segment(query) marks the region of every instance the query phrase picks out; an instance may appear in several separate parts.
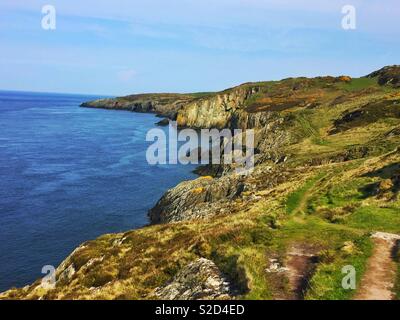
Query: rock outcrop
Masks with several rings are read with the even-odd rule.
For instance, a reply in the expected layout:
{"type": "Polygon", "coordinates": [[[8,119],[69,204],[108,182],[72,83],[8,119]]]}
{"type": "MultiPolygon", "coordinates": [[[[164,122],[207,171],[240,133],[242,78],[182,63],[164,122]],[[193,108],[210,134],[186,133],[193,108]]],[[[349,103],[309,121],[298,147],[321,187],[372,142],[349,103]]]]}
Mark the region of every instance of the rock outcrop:
{"type": "Polygon", "coordinates": [[[259,91],[259,87],[255,86],[240,86],[235,88],[227,90],[210,97],[198,99],[186,105],[178,111],[177,118],[177,122],[179,127],[204,128],[227,128],[233,115],[236,111],[245,109],[247,100],[249,99],[259,91]]]}
{"type": "Polygon", "coordinates": [[[155,296],[160,299],[167,300],[199,300],[222,299],[230,299],[232,292],[228,281],[213,262],[204,258],[200,258],[181,269],[177,275],[170,282],[164,286],[160,287],[155,290],[155,296]]]}
{"type": "Polygon", "coordinates": [[[400,87],[400,65],[393,65],[391,66],[387,66],[372,73],[366,76],[369,78],[377,78],[380,85],[390,85],[394,87],[400,87]]]}
{"type": "Polygon", "coordinates": [[[118,110],[124,110],[138,112],[155,113],[175,120],[177,112],[180,108],[195,99],[192,95],[178,94],[139,94],[137,95],[132,95],[123,97],[100,99],[83,103],[82,102],[82,107],[111,109],[118,110]]]}
{"type": "Polygon", "coordinates": [[[149,212],[149,216],[152,223],[162,223],[196,219],[203,218],[214,214],[229,201],[231,201],[238,197],[244,191],[245,187],[242,181],[244,179],[238,175],[230,175],[218,179],[214,179],[209,176],[201,177],[195,180],[182,182],[175,187],[167,191],[154,207],[149,212]]]}

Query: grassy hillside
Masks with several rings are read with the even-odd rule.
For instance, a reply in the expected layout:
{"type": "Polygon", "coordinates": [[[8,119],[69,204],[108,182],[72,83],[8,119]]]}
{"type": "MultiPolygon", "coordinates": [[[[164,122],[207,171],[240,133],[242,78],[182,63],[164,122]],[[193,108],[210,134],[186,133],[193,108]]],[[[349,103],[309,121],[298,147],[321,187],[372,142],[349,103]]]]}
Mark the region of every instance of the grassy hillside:
{"type": "MultiPolygon", "coordinates": [[[[242,85],[259,88],[256,94],[248,98],[245,107],[247,112],[275,112],[285,119],[283,126],[297,139],[278,150],[288,156],[285,163],[262,162],[248,179],[255,187],[233,201],[235,210],[230,210],[205,219],[150,226],[122,234],[109,234],[83,244],[67,259],[54,289],[46,290],[35,284],[26,288],[10,290],[0,297],[15,298],[73,299],[78,298],[113,299],[142,299],[155,298],[154,289],[168,282],[188,263],[200,257],[211,259],[235,286],[235,298],[258,299],[351,299],[357,291],[342,289],[342,266],[353,265],[357,273],[357,284],[361,281],[374,246],[370,236],[372,232],[380,231],[400,234],[400,92],[395,79],[400,73],[399,68],[382,71],[366,78],[332,77],[287,79],[276,82],[255,83],[242,85]],[[291,268],[292,272],[267,272],[272,260],[291,268]],[[67,277],[64,271],[72,265],[75,273],[67,277]],[[295,282],[296,274],[304,278],[301,283],[295,282]],[[277,183],[266,183],[273,180],[277,183]]],[[[400,276],[399,270],[395,287],[399,298],[400,276]]],[[[210,94],[206,93],[197,98],[206,99],[210,94]]]]}

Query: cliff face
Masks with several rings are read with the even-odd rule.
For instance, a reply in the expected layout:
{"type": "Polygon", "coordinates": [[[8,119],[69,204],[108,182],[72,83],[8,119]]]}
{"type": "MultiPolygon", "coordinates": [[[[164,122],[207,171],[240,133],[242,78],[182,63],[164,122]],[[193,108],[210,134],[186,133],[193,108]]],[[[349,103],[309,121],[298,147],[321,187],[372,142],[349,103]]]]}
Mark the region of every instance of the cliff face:
{"type": "Polygon", "coordinates": [[[376,230],[400,234],[400,93],[396,83],[400,68],[388,67],[362,78],[339,77],[297,78],[273,82],[251,83],[216,93],[177,95],[139,95],[88,102],[82,106],[155,112],[177,120],[180,126],[206,128],[255,129],[256,165],[253,172],[244,176],[235,175],[231,166],[218,165],[201,168],[200,172],[214,175],[183,182],[166,193],[148,213],[152,224],[144,228],[123,233],[106,235],[85,243],[73,252],[57,269],[56,286],[51,289],[41,287],[40,281],[20,289],[13,289],[1,294],[0,298],[13,299],[163,299],[233,298],[262,299],[289,299],[295,297],[311,299],[351,299],[353,292],[342,290],[340,284],[343,265],[355,265],[359,278],[364,273],[373,245],[369,239],[370,232],[376,230]]]}
{"type": "Polygon", "coordinates": [[[182,182],[174,188],[166,192],[162,198],[158,202],[149,212],[149,216],[152,223],[162,223],[202,218],[214,214],[218,209],[220,210],[224,207],[228,207],[230,201],[234,201],[245,189],[245,185],[241,182],[242,178],[236,175],[229,175],[218,179],[214,179],[209,176],[201,177],[195,180],[182,182]]]}
{"type": "Polygon", "coordinates": [[[179,127],[202,128],[227,128],[234,113],[245,108],[245,102],[259,91],[259,87],[255,86],[244,85],[234,88],[218,93],[178,94],[141,94],[115,98],[100,99],[83,103],[81,106],[85,107],[126,110],[136,112],[146,112],[155,113],[177,121],[179,127]]]}
{"type": "Polygon", "coordinates": [[[174,119],[178,110],[184,105],[195,99],[194,96],[181,94],[139,94],[137,95],[132,95],[123,97],[102,99],[86,102],[81,105],[83,107],[102,108],[107,109],[124,110],[136,112],[141,112],[154,113],[174,119]]]}
{"type": "Polygon", "coordinates": [[[196,128],[224,128],[229,127],[231,119],[234,113],[239,111],[245,109],[245,102],[258,92],[259,88],[256,86],[240,86],[217,94],[211,97],[199,99],[189,103],[178,111],[177,118],[178,126],[196,128]]]}
{"type": "MultiPolygon", "coordinates": [[[[216,93],[189,95],[137,95],[120,98],[89,102],[86,106],[130,109],[134,111],[151,111],[175,119],[180,127],[203,128],[255,129],[255,159],[256,165],[271,163],[275,165],[292,159],[293,146],[308,138],[321,145],[321,151],[313,158],[308,158],[305,164],[310,165],[345,161],[365,157],[376,152],[377,146],[351,146],[328,153],[329,148],[324,148],[325,140],[315,127],[320,127],[310,115],[319,114],[322,106],[329,106],[332,110],[327,110],[327,115],[342,110],[334,106],[349,102],[353,103],[358,99],[358,108],[348,109],[334,120],[327,134],[335,134],[344,126],[351,126],[360,122],[364,124],[375,122],[384,117],[396,117],[396,103],[389,99],[382,99],[379,94],[385,86],[397,87],[400,66],[389,66],[374,72],[364,78],[352,79],[348,76],[307,78],[290,78],[275,82],[266,82],[248,83],[216,93]]],[[[252,176],[238,178],[233,174],[234,166],[229,164],[199,166],[197,172],[203,175],[211,175],[217,179],[200,179],[182,183],[167,192],[148,214],[153,224],[202,218],[214,215],[236,198],[240,198],[243,191],[249,187],[252,176]]]]}

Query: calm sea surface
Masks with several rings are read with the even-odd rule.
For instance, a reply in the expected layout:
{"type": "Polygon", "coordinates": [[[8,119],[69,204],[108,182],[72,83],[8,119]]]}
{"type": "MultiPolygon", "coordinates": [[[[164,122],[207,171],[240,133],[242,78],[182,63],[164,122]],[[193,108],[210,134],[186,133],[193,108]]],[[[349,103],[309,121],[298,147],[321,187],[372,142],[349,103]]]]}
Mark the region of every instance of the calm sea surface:
{"type": "Polygon", "coordinates": [[[57,265],[80,243],[106,233],[118,232],[140,227],[148,223],[147,210],[152,207],[165,191],[178,183],[196,177],[191,172],[195,167],[179,165],[149,166],[145,158],[146,149],[150,143],[145,141],[146,133],[158,119],[153,115],[95,109],[79,108],[81,102],[98,98],[91,96],[10,92],[0,91],[0,292],[15,286],[23,286],[42,276],[41,270],[44,265],[57,265]]]}

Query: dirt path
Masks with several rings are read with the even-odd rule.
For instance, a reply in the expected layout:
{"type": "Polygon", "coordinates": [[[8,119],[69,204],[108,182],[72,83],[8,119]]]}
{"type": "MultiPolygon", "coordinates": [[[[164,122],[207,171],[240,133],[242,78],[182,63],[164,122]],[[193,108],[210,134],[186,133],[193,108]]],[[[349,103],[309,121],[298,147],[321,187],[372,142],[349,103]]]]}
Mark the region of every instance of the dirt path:
{"type": "Polygon", "coordinates": [[[294,216],[295,215],[297,214],[304,215],[306,214],[309,200],[313,195],[315,190],[317,190],[321,188],[322,187],[321,182],[324,178],[326,178],[328,174],[326,172],[324,175],[314,182],[315,183],[305,190],[297,206],[293,211],[294,216]]]}
{"type": "Polygon", "coordinates": [[[317,250],[316,249],[303,244],[297,244],[290,248],[286,255],[285,262],[281,264],[278,258],[270,259],[270,265],[265,271],[270,274],[270,283],[274,288],[275,293],[274,295],[274,299],[281,300],[303,300],[310,279],[315,269],[317,261],[316,255],[314,254],[317,250]]]}
{"type": "Polygon", "coordinates": [[[301,248],[297,248],[295,247],[288,253],[287,270],[288,268],[287,275],[289,282],[290,291],[290,295],[289,299],[298,300],[302,300],[304,297],[305,291],[308,285],[308,282],[315,268],[316,258],[313,254],[307,253],[308,250],[304,250],[301,248]]]}
{"type": "Polygon", "coordinates": [[[369,258],[366,271],[362,279],[357,293],[354,298],[356,300],[389,300],[393,299],[393,291],[392,293],[396,275],[396,264],[393,258],[393,254],[395,250],[397,241],[400,241],[400,235],[378,232],[372,235],[374,243],[374,249],[371,257],[369,258]]]}

